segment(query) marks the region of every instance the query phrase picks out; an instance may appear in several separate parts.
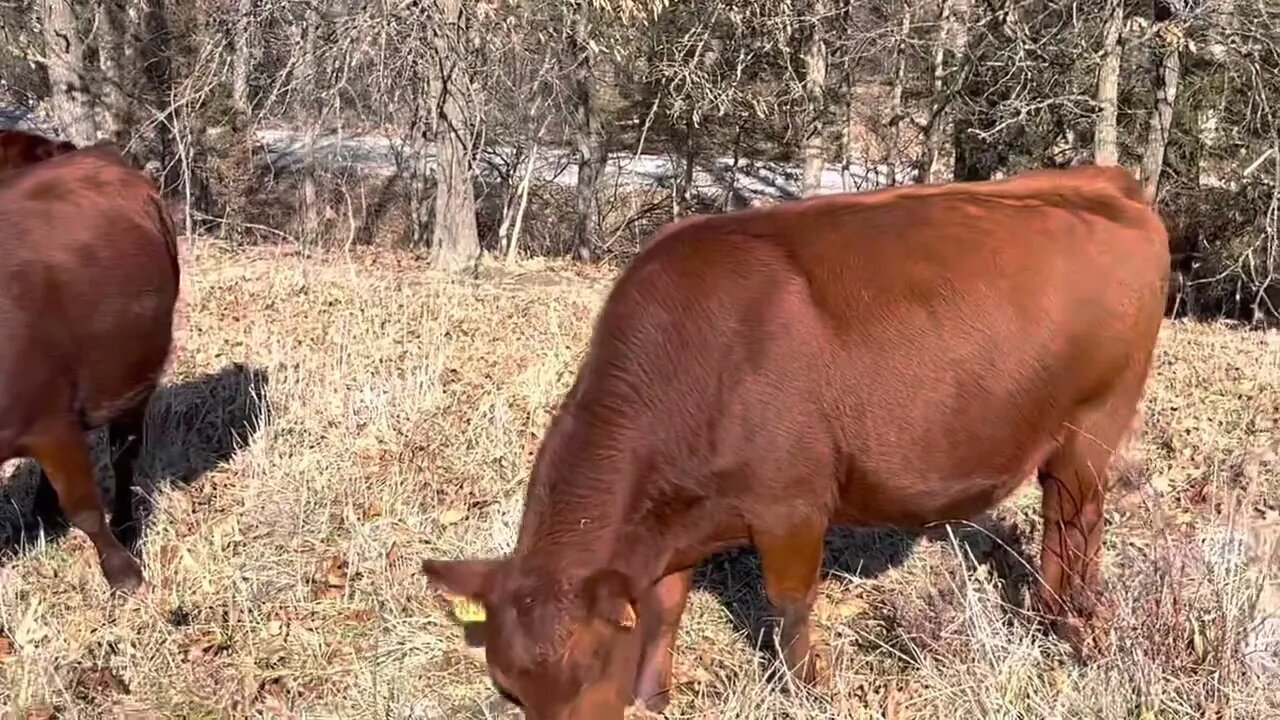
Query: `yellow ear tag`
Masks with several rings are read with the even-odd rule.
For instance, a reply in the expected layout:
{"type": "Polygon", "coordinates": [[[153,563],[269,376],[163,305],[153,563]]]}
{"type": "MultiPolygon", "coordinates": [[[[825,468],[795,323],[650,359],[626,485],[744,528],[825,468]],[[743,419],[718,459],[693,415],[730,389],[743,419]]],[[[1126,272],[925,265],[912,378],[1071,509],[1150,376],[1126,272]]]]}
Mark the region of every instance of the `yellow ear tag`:
{"type": "Polygon", "coordinates": [[[479,623],[484,621],[486,617],[484,606],[468,597],[462,596],[451,596],[450,598],[452,613],[457,620],[463,623],[479,623]]]}

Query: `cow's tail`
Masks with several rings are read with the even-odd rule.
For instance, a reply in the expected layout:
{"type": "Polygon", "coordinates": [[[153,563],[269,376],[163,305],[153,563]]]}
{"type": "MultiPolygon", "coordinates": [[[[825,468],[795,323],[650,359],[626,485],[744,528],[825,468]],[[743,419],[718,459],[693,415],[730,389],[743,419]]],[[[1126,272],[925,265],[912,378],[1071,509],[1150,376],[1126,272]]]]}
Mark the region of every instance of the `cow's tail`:
{"type": "Polygon", "coordinates": [[[163,238],[168,255],[175,290],[174,303],[171,309],[171,337],[169,350],[166,360],[166,366],[172,367],[177,360],[177,356],[184,345],[187,321],[186,314],[187,309],[186,294],[181,269],[181,255],[176,227],[170,205],[166,202],[157,189],[153,189],[150,195],[150,201],[157,220],[159,231],[163,238]]]}
{"type": "Polygon", "coordinates": [[[151,204],[156,214],[159,228],[164,240],[169,256],[171,267],[175,281],[181,281],[181,270],[180,253],[176,228],[169,205],[161,196],[158,190],[153,190],[150,197],[151,204]]]}

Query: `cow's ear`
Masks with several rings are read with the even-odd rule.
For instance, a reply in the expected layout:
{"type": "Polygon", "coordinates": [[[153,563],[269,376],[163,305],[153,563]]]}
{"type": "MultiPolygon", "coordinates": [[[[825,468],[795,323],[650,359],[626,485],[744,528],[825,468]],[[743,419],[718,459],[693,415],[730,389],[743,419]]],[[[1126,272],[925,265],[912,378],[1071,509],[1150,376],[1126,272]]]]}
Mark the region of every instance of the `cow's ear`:
{"type": "Polygon", "coordinates": [[[583,590],[583,598],[590,613],[596,617],[628,630],[634,627],[637,621],[635,606],[628,578],[619,571],[606,569],[595,572],[584,581],[583,590]]]}
{"type": "Polygon", "coordinates": [[[488,594],[494,577],[501,565],[503,559],[495,558],[484,559],[448,560],[425,559],[422,564],[423,570],[431,582],[450,595],[465,597],[478,602],[483,600],[488,594]]]}

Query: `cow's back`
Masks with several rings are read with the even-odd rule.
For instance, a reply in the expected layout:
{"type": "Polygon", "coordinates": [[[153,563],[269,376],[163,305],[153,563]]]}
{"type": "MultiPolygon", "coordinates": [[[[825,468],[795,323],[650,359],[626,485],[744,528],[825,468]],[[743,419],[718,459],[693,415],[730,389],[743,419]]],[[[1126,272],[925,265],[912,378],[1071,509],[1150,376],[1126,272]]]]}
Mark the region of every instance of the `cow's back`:
{"type": "Polygon", "coordinates": [[[652,420],[648,430],[664,446],[684,446],[663,474],[726,478],[719,491],[750,493],[749,502],[812,502],[849,520],[913,525],[943,516],[968,516],[972,508],[999,500],[1039,466],[1075,415],[1122,383],[1142,384],[1159,324],[1168,269],[1167,239],[1157,217],[1133,197],[1123,171],[1087,168],[1057,175],[1034,173],[1020,181],[914,188],[849,196],[832,196],[701,220],[673,230],[638,256],[601,323],[615,338],[612,364],[635,373],[652,420]],[[644,358],[627,361],[619,348],[643,348],[644,358]],[[816,475],[815,486],[797,486],[816,475]]]}
{"type": "Polygon", "coordinates": [[[23,424],[46,412],[49,403],[68,402],[84,424],[96,426],[137,400],[159,378],[170,349],[173,311],[179,284],[176,245],[171,222],[154,186],[109,147],[95,147],[63,155],[25,169],[0,186],[0,336],[7,340],[0,349],[0,422],[0,439],[21,434],[23,424]]]}

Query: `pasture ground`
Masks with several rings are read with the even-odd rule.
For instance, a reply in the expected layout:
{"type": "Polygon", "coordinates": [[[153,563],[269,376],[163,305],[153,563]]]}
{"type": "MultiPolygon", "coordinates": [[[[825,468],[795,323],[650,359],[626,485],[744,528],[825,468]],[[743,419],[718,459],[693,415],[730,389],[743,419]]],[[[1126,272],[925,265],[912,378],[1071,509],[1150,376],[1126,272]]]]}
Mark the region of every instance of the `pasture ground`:
{"type": "MultiPolygon", "coordinates": [[[[0,714],[15,718],[186,717],[480,718],[494,715],[480,653],[469,649],[418,569],[422,556],[504,552],[514,542],[530,460],[557,400],[567,390],[611,278],[610,271],[549,264],[486,268],[481,280],[450,280],[431,274],[414,255],[386,251],[307,257],[279,250],[229,252],[206,247],[187,261],[181,344],[165,388],[153,407],[140,472],[151,506],[142,553],[152,592],[141,601],[109,600],[90,544],[77,532],[15,548],[35,480],[30,465],[15,461],[0,471],[0,541],[12,551],[0,564],[0,714]]],[[[833,536],[817,618],[833,649],[833,686],[823,695],[789,691],[754,645],[764,610],[756,564],[750,552],[716,559],[702,569],[680,633],[671,718],[1259,718],[1280,716],[1280,691],[1247,673],[1239,651],[1257,586],[1243,559],[1247,530],[1260,528],[1280,498],[1280,335],[1205,323],[1172,322],[1164,330],[1145,407],[1146,425],[1124,459],[1126,495],[1109,505],[1104,574],[1115,614],[1098,661],[1081,667],[1021,614],[1025,586],[1038,557],[1038,489],[1032,484],[989,517],[917,538],[892,532],[849,532],[833,536]]]]}

